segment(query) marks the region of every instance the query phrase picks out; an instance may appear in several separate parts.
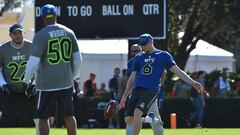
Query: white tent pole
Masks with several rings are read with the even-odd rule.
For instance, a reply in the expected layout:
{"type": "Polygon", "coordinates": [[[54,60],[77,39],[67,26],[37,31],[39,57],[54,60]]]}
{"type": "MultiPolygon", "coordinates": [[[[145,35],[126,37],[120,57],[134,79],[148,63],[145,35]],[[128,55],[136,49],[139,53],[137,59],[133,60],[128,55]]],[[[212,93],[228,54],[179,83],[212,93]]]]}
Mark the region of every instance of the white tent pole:
{"type": "Polygon", "coordinates": [[[194,72],[198,71],[197,70],[197,66],[198,58],[198,54],[195,55],[194,66],[194,72]]]}

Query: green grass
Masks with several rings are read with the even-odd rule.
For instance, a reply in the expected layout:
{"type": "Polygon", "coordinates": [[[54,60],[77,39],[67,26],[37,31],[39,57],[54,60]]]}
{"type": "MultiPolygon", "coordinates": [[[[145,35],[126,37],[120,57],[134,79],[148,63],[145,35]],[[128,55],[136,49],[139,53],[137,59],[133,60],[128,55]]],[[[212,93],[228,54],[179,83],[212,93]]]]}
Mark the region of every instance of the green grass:
{"type": "MultiPolygon", "coordinates": [[[[209,128],[211,129],[205,128],[201,129],[166,129],[165,131],[165,135],[240,135],[240,129],[238,128],[235,129],[231,128],[223,128],[215,129],[209,128]]],[[[125,135],[125,130],[123,129],[78,129],[78,135],[125,135]]],[[[34,135],[35,133],[35,129],[33,128],[0,128],[0,135],[34,135]]],[[[56,129],[54,128],[50,130],[50,135],[67,135],[66,133],[66,129],[56,129]]],[[[151,129],[142,129],[140,133],[140,135],[151,135],[153,134],[151,129]]]]}

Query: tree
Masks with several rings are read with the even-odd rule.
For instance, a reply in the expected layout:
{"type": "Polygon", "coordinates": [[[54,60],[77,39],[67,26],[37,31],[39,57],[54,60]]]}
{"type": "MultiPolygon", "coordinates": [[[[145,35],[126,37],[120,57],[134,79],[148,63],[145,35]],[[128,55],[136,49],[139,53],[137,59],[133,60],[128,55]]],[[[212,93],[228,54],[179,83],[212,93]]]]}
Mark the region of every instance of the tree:
{"type": "Polygon", "coordinates": [[[232,33],[239,34],[240,30],[238,25],[239,23],[239,18],[236,16],[240,13],[237,13],[237,8],[240,2],[237,0],[179,0],[177,1],[173,0],[169,0],[169,32],[169,36],[168,41],[167,50],[171,52],[175,58],[176,61],[180,68],[184,69],[186,63],[191,51],[196,47],[196,44],[199,39],[203,39],[212,42],[212,40],[216,42],[220,41],[224,43],[228,43],[230,37],[232,42],[234,42],[234,39],[240,37],[234,36],[233,38],[232,33]],[[182,37],[179,37],[180,33],[184,33],[182,37]],[[224,38],[223,36],[227,34],[224,38]]]}
{"type": "Polygon", "coordinates": [[[18,7],[22,7],[20,6],[26,2],[26,1],[30,1],[28,0],[5,0],[2,2],[0,2],[0,16],[2,16],[4,12],[10,10],[8,9],[13,9],[18,7]]]}
{"type": "MultiPolygon", "coordinates": [[[[176,61],[176,62],[181,69],[184,69],[189,56],[191,51],[195,48],[197,43],[199,39],[203,39],[220,47],[225,48],[233,48],[233,50],[239,47],[237,54],[239,54],[240,48],[238,45],[240,42],[240,30],[239,25],[240,19],[238,10],[239,9],[240,0],[176,0],[168,0],[168,4],[169,8],[168,13],[168,37],[166,49],[172,54],[176,61]]],[[[168,93],[170,92],[174,84],[171,79],[173,75],[169,71],[165,86],[165,92],[168,93]]],[[[240,62],[240,56],[239,59],[240,62]]]]}
{"type": "Polygon", "coordinates": [[[240,21],[240,12],[238,11],[240,6],[240,2],[235,0],[222,4],[222,5],[217,7],[218,9],[216,10],[220,11],[223,10],[225,11],[217,14],[218,16],[223,18],[220,24],[223,28],[218,30],[217,33],[217,34],[206,37],[207,42],[208,41],[210,41],[214,44],[218,45],[218,46],[227,50],[233,53],[234,53],[234,57],[236,58],[236,63],[238,71],[240,68],[240,53],[239,55],[240,49],[240,45],[239,47],[240,41],[240,37],[239,39],[240,31],[240,25],[239,27],[240,21]]]}

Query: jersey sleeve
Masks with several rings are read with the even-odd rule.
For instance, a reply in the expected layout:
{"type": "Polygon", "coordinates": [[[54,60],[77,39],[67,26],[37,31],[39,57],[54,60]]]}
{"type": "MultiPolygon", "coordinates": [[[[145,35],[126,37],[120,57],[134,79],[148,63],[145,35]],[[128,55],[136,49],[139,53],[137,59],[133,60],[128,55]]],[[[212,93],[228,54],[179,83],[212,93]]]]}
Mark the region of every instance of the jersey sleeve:
{"type": "Polygon", "coordinates": [[[31,51],[31,55],[39,58],[43,55],[44,49],[43,50],[44,45],[45,45],[43,41],[46,41],[40,37],[38,33],[36,34],[35,35],[33,39],[31,51]]]}
{"type": "Polygon", "coordinates": [[[133,58],[129,60],[127,64],[127,71],[128,75],[130,75],[132,71],[133,59],[133,58]]]}
{"type": "Polygon", "coordinates": [[[71,33],[72,37],[72,41],[73,53],[76,52],[80,51],[79,50],[77,40],[75,35],[73,31],[71,33]]]}
{"type": "Polygon", "coordinates": [[[171,54],[167,52],[166,51],[164,57],[165,61],[164,61],[166,66],[164,67],[168,69],[175,65],[176,65],[176,63],[173,58],[171,54]]]}
{"type": "Polygon", "coordinates": [[[137,58],[139,58],[135,56],[133,59],[132,66],[132,72],[134,72],[138,71],[139,67],[138,60],[137,58]]]}

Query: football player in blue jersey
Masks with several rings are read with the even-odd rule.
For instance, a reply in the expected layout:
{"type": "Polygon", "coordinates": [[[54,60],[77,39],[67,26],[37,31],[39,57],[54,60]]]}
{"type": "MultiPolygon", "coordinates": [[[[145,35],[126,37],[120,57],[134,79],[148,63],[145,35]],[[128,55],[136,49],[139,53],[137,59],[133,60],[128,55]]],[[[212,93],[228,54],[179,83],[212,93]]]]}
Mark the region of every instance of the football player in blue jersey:
{"type": "Polygon", "coordinates": [[[135,44],[131,46],[130,53],[131,57],[128,62],[127,65],[127,72],[130,77],[131,71],[132,73],[132,68],[134,57],[135,56],[139,53],[143,51],[142,50],[140,46],[137,45],[139,44],[135,44]]]}
{"type": "MultiPolygon", "coordinates": [[[[142,118],[142,122],[146,123],[150,123],[152,128],[153,132],[154,135],[164,135],[164,132],[163,125],[159,111],[158,104],[157,105],[158,101],[159,100],[155,100],[150,107],[148,111],[148,115],[144,118],[142,118]],[[153,118],[147,119],[151,113],[155,118],[156,118],[154,122],[151,119],[153,118]]],[[[127,70],[129,75],[131,74],[132,70],[132,68],[134,57],[135,56],[142,51],[141,47],[137,44],[135,44],[131,46],[130,53],[132,57],[128,62],[128,68],[127,70]]],[[[133,116],[131,121],[130,119],[130,116],[128,116],[128,121],[126,121],[126,135],[132,135],[132,126],[133,116]],[[128,123],[129,122],[131,123],[128,123]]],[[[162,75],[160,80],[160,84],[163,85],[167,72],[168,71],[164,71],[162,75]]],[[[162,90],[160,95],[159,93],[159,97],[162,96],[162,90]]],[[[130,98],[126,99],[129,100],[129,99],[130,98]]]]}
{"type": "Polygon", "coordinates": [[[132,72],[128,80],[126,88],[121,100],[120,105],[119,103],[118,109],[126,108],[125,109],[125,121],[126,123],[132,120],[132,115],[133,117],[133,131],[132,135],[138,135],[142,126],[142,115],[147,113],[151,105],[157,98],[160,91],[160,79],[165,69],[169,69],[170,71],[174,73],[180,78],[186,82],[190,84],[199,92],[204,92],[204,89],[202,85],[191,78],[183,71],[177,66],[172,56],[166,51],[159,50],[154,47],[154,43],[153,38],[149,33],[140,35],[138,44],[142,47],[143,51],[134,57],[133,63],[132,72]],[[131,91],[131,95],[125,107],[125,103],[128,95],[131,91]]]}

